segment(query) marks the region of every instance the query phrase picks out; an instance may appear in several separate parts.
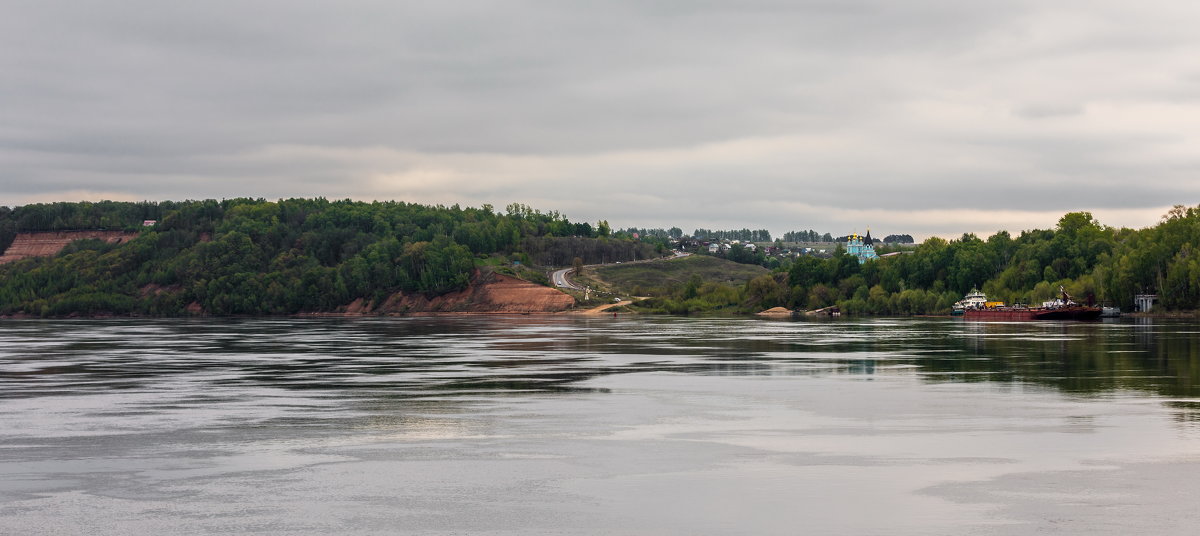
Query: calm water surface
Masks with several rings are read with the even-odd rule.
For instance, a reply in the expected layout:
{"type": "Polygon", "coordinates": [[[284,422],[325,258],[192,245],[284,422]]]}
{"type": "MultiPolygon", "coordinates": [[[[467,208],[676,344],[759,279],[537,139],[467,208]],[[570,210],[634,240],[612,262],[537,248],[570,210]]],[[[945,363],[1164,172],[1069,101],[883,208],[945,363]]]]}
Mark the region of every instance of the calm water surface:
{"type": "Polygon", "coordinates": [[[520,317],[270,320],[101,320],[0,322],[0,534],[820,534],[1195,534],[1200,516],[1200,324],[1170,322],[980,324],[947,319],[878,319],[798,322],[739,319],[520,317]]]}

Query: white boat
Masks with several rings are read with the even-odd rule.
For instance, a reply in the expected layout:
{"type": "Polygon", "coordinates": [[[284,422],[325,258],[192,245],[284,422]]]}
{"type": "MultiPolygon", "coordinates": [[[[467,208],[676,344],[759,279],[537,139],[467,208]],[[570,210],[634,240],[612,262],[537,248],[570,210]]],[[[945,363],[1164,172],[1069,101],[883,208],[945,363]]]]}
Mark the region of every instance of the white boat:
{"type": "Polygon", "coordinates": [[[962,315],[966,309],[983,309],[988,301],[986,295],[974,287],[963,299],[952,305],[952,315],[962,315]]]}

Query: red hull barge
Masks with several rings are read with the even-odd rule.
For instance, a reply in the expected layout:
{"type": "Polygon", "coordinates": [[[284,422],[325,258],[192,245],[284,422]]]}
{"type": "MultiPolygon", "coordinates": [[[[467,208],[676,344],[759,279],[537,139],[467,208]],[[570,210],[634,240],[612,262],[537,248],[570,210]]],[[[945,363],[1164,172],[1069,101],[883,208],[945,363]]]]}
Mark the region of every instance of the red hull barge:
{"type": "Polygon", "coordinates": [[[966,309],[963,314],[965,320],[986,321],[1021,321],[1044,320],[1079,320],[1083,321],[1099,319],[1102,311],[1099,307],[1069,306],[1056,308],[1002,308],[980,309],[966,309]]]}
{"type": "Polygon", "coordinates": [[[966,309],[963,314],[964,320],[991,321],[1028,321],[1035,320],[1034,315],[1035,310],[1031,309],[966,309]]]}

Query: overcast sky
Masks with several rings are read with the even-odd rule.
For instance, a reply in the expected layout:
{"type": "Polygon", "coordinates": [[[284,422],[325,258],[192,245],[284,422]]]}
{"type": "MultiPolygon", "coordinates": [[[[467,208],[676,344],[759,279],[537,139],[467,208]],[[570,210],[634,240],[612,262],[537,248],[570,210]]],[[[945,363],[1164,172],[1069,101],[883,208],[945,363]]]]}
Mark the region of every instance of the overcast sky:
{"type": "Polygon", "coordinates": [[[961,0],[687,1],[306,1],[0,0],[0,204],[15,205],[41,201],[314,197],[397,200],[474,206],[520,202],[579,221],[606,219],[615,227],[766,228],[776,233],[802,229],[945,236],[1050,227],[1067,211],[1090,210],[1106,225],[1152,226],[1171,204],[1200,204],[1200,4],[1175,0],[965,2],[961,0]]]}

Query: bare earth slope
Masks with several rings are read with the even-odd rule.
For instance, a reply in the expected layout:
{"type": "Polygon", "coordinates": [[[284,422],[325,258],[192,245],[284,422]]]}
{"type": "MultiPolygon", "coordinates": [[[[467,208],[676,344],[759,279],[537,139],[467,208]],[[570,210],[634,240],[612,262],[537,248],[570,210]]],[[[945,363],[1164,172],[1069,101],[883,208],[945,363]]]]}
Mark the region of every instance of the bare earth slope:
{"type": "Polygon", "coordinates": [[[0,264],[11,262],[29,257],[52,256],[58,253],[70,243],[76,240],[85,239],[98,239],[110,243],[119,243],[136,237],[138,233],[132,233],[120,231],[53,231],[44,232],[19,233],[11,244],[0,258],[0,264]]]}

